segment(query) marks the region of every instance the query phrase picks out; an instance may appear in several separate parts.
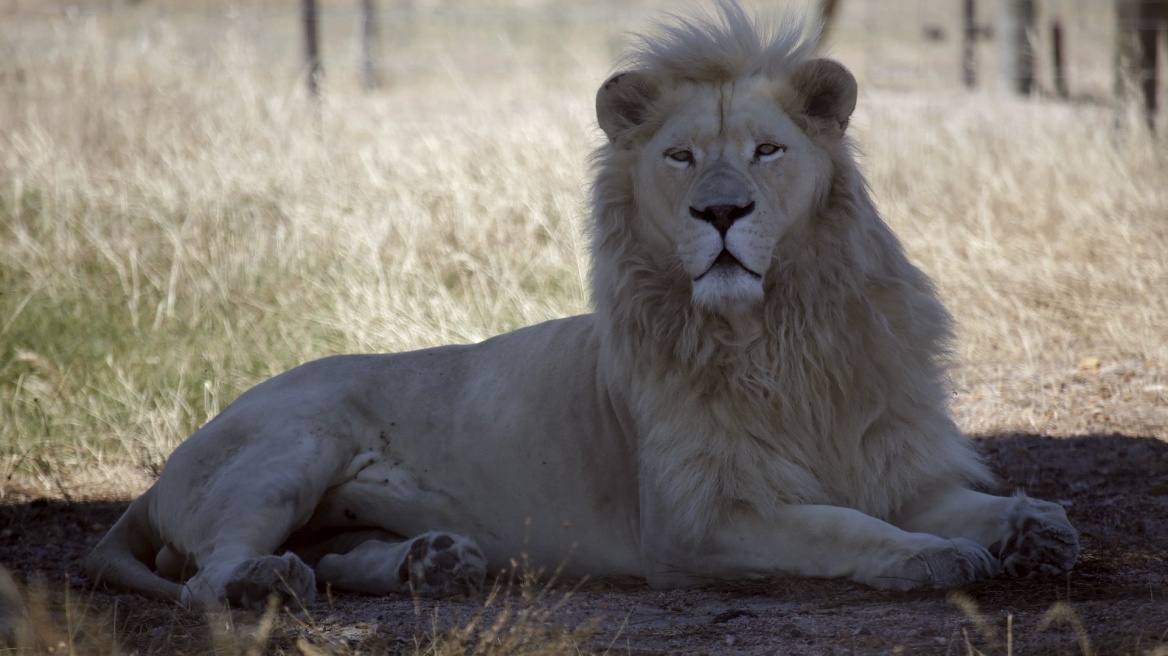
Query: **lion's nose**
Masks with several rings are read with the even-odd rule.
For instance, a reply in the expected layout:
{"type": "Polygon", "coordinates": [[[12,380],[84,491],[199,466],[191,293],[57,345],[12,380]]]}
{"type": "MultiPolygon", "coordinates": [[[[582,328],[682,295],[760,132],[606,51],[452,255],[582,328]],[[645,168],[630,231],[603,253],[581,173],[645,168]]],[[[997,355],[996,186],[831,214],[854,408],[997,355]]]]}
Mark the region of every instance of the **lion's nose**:
{"type": "Polygon", "coordinates": [[[701,209],[691,206],[689,210],[692,217],[708,222],[717,230],[723,238],[735,221],[752,213],[756,204],[752,201],[745,205],[712,205],[701,209]]]}

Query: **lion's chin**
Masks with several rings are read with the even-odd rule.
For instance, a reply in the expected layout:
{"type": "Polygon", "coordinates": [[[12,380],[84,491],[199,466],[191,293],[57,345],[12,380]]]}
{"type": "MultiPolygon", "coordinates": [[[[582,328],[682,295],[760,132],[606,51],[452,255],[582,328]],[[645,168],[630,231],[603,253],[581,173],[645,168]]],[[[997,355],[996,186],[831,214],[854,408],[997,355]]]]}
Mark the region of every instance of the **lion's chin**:
{"type": "Polygon", "coordinates": [[[728,316],[744,314],[757,308],[763,302],[763,286],[761,277],[741,267],[715,267],[693,282],[693,301],[697,306],[718,314],[728,316]]]}

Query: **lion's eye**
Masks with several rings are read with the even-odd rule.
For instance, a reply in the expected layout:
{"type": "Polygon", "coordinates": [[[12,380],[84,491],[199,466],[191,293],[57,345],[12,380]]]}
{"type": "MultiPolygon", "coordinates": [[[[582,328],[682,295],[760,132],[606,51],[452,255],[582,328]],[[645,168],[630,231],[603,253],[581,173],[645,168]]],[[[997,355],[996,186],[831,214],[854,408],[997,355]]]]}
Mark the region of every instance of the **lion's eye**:
{"type": "Polygon", "coordinates": [[[688,166],[693,163],[694,159],[692,151],[685,149],[668,150],[665,154],[666,162],[672,166],[683,168],[688,166]]]}
{"type": "Polygon", "coordinates": [[[760,161],[769,161],[777,158],[787,151],[787,146],[766,142],[758,145],[755,150],[754,157],[760,161]]]}

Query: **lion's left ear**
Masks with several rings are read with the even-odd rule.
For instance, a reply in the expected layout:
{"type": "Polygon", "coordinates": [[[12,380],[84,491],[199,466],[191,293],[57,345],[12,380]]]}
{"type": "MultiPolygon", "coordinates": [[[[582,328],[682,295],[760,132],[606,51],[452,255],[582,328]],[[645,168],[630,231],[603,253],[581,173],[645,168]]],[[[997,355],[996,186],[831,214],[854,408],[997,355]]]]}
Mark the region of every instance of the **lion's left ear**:
{"type": "Polygon", "coordinates": [[[790,77],[790,83],[802,99],[803,104],[802,113],[813,119],[832,121],[842,131],[846,129],[850,117],[855,108],[857,99],[857,83],[853,75],[842,65],[832,60],[820,58],[808,61],[799,66],[790,77]]]}
{"type": "Polygon", "coordinates": [[[614,144],[631,129],[640,125],[648,118],[650,105],[660,96],[659,85],[646,74],[638,71],[628,71],[613,76],[605,82],[597,92],[596,101],[596,110],[598,123],[609,139],[614,144]]]}

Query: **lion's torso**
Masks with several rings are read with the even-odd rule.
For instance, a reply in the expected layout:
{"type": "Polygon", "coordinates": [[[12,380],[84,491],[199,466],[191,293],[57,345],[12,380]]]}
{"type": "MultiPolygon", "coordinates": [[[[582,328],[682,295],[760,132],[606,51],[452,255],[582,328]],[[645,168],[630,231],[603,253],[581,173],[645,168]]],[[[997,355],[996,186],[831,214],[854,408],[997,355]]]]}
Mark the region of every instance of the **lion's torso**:
{"type": "MultiPolygon", "coordinates": [[[[608,343],[595,314],[537,324],[472,346],[453,346],[393,355],[339,356],[302,365],[251,390],[178,449],[159,481],[155,516],[169,545],[199,560],[200,537],[214,528],[187,523],[197,506],[222,503],[205,491],[219,489],[206,476],[260,477],[267,493],[300,507],[300,526],[381,527],[406,536],[437,529],[475,536],[492,565],[504,567],[521,552],[543,567],[564,567],[568,574],[642,574],[648,566],[641,533],[641,486],[652,485],[669,500],[671,533],[689,536],[695,546],[728,509],[745,507],[761,513],[782,503],[819,503],[855,507],[875,515],[887,515],[900,498],[958,470],[920,471],[933,463],[929,446],[880,436],[880,418],[900,392],[874,370],[910,354],[888,354],[878,328],[889,321],[863,299],[847,300],[870,316],[850,326],[848,341],[831,335],[817,352],[804,324],[784,327],[786,344],[765,340],[762,325],[741,327],[711,321],[704,338],[728,342],[705,363],[684,362],[664,356],[664,365],[649,372],[608,343]],[[260,451],[271,466],[259,471],[232,468],[244,450],[260,451]],[[281,458],[297,458],[308,450],[319,473],[304,478],[302,468],[282,465],[281,458]],[[322,491],[307,489],[302,478],[324,481],[322,491]],[[729,347],[742,340],[755,342],[746,348],[729,347]]],[[[948,421],[926,413],[924,421],[948,421]]]]}
{"type": "Polygon", "coordinates": [[[233,488],[206,484],[207,469],[222,477],[267,477],[264,495],[295,508],[294,527],[379,527],[405,537],[436,529],[475,537],[493,566],[505,566],[523,552],[545,568],[567,564],[568,573],[629,574],[669,568],[697,552],[727,518],[753,517],[763,524],[789,503],[849,507],[881,519],[929,488],[980,477],[984,472],[946,413],[938,353],[948,336],[948,315],[876,213],[844,146],[822,146],[764,100],[770,88],[758,81],[729,92],[719,87],[687,87],[675,102],[684,107],[633,156],[609,149],[597,161],[594,282],[597,313],[532,326],[477,344],[390,355],[334,357],[302,366],[253,389],[177,451],[159,483],[159,516],[170,544],[200,560],[208,546],[199,536],[216,529],[167,519],[200,515],[196,504],[230,504],[201,491],[233,488]],[[745,218],[717,234],[692,206],[738,200],[752,198],[745,218]],[[786,145],[763,160],[742,160],[737,142],[757,132],[786,145]],[[274,466],[263,472],[232,466],[241,449],[269,453],[274,466]],[[299,473],[279,463],[308,457],[312,471],[299,473]],[[674,143],[691,144],[685,162],[673,161],[674,143]],[[717,248],[733,249],[736,264],[719,264],[717,248]],[[720,128],[709,118],[723,112],[720,128]],[[703,170],[700,159],[717,158],[703,170]]]}
{"type": "Polygon", "coordinates": [[[522,550],[539,562],[556,566],[567,560],[573,570],[634,574],[638,570],[635,442],[622,425],[625,420],[599,380],[592,314],[539,324],[471,346],[453,346],[393,355],[339,356],[305,364],[248,391],[220,416],[179,447],[159,480],[159,519],[171,544],[186,552],[208,528],[186,524],[195,504],[216,504],[216,499],[202,497],[208,469],[222,476],[267,477],[270,493],[296,499],[305,486],[299,478],[285,479],[279,461],[292,441],[310,441],[316,465],[329,471],[325,492],[300,521],[308,526],[378,526],[406,536],[437,529],[473,534],[490,560],[504,565],[522,550]],[[264,471],[235,471],[230,464],[245,449],[259,449],[270,456],[273,467],[264,471]],[[263,427],[235,418],[262,415],[263,427]]]}

